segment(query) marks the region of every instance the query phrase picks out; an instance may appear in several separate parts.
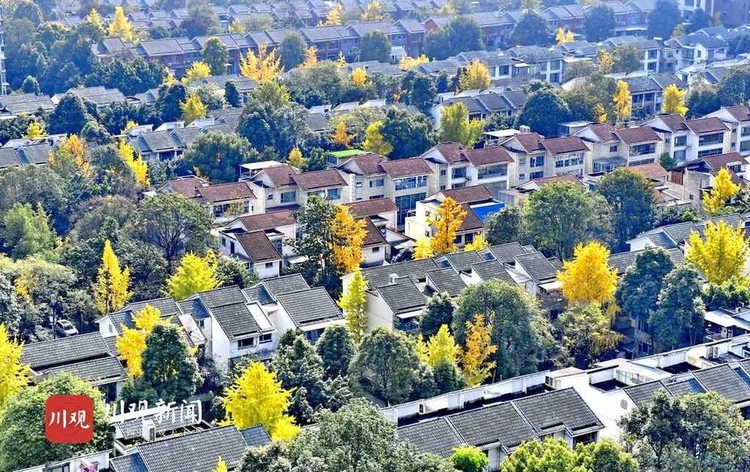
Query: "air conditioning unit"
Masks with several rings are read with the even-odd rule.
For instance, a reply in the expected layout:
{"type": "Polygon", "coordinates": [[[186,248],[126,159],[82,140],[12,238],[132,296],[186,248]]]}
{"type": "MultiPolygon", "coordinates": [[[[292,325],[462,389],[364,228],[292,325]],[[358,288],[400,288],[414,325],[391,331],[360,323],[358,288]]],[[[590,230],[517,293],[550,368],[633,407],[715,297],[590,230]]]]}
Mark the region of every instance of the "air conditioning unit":
{"type": "Polygon", "coordinates": [[[144,419],[142,422],[142,436],[147,442],[152,442],[156,440],[156,429],[153,420],[148,419],[148,420],[144,419]]]}

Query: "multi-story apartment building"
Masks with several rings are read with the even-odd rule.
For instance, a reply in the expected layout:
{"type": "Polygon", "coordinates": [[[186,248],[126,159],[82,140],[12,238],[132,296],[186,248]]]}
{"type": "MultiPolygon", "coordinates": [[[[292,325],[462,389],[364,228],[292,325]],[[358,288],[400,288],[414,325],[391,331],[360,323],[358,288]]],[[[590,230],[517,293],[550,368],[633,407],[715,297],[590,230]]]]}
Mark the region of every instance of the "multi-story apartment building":
{"type": "Polygon", "coordinates": [[[744,105],[737,105],[739,106],[724,107],[707,115],[709,117],[718,117],[731,130],[730,151],[739,152],[742,156],[746,156],[750,155],[750,109],[744,105]]]}
{"type": "Polygon", "coordinates": [[[662,138],[664,145],[664,152],[668,154],[678,163],[690,162],[698,158],[730,152],[732,133],[722,120],[716,117],[709,117],[691,120],[685,120],[682,116],[674,114],[670,115],[662,114],[646,122],[641,126],[647,126],[653,129],[662,138]]]}
{"type": "Polygon", "coordinates": [[[551,139],[545,139],[537,133],[522,133],[514,136],[501,144],[510,154],[516,163],[517,173],[517,183],[521,184],[529,180],[566,174],[570,174],[580,177],[585,173],[589,173],[592,166],[591,150],[579,136],[573,136],[551,139]]]}
{"type": "Polygon", "coordinates": [[[337,170],[331,169],[302,173],[297,169],[285,164],[262,169],[248,178],[247,182],[257,197],[260,213],[276,209],[293,208],[305,204],[310,196],[317,196],[336,203],[343,203],[349,201],[349,195],[347,183],[341,176],[337,170]]]}
{"type": "Polygon", "coordinates": [[[658,162],[660,156],[663,151],[663,143],[658,134],[649,127],[623,128],[618,129],[609,124],[592,124],[574,134],[584,140],[591,148],[593,159],[591,171],[595,173],[608,173],[621,166],[634,166],[658,162]]]}

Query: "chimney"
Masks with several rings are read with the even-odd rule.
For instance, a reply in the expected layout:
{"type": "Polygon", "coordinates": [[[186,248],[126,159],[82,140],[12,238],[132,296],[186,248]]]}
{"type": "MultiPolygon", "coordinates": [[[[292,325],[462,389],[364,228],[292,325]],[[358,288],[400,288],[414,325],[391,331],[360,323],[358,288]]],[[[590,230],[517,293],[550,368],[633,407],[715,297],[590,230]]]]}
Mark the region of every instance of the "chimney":
{"type": "Polygon", "coordinates": [[[398,278],[398,274],[392,273],[390,274],[389,275],[389,285],[394,285],[399,277],[398,278]]]}

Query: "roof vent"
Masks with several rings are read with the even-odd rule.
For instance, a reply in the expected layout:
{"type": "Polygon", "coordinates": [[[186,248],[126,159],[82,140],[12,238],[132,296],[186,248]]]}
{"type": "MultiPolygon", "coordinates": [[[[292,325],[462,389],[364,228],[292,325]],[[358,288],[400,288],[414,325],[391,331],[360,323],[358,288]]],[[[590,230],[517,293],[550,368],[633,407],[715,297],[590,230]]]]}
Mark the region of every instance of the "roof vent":
{"type": "Polygon", "coordinates": [[[530,127],[526,125],[523,125],[519,126],[519,131],[522,133],[530,133],[531,131],[530,127]]]}
{"type": "Polygon", "coordinates": [[[390,273],[392,274],[389,274],[389,284],[392,285],[396,284],[399,277],[398,274],[394,273],[390,273]]]}

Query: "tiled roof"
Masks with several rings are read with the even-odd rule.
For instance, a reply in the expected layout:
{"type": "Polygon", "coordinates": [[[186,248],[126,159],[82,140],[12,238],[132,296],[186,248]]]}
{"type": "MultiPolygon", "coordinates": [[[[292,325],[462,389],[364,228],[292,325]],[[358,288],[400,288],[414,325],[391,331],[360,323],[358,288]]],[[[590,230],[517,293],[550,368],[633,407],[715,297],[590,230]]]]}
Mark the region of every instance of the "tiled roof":
{"type": "Polygon", "coordinates": [[[537,133],[524,133],[515,135],[514,138],[522,147],[527,153],[531,153],[544,150],[542,144],[543,138],[537,133]]]}
{"type": "Polygon", "coordinates": [[[173,472],[210,471],[214,469],[220,457],[226,462],[230,471],[238,466],[244,455],[247,445],[243,437],[236,427],[232,425],[208,429],[200,432],[178,436],[137,446],[138,453],[146,465],[149,472],[173,472]]]}
{"type": "Polygon", "coordinates": [[[484,260],[478,252],[474,251],[463,251],[442,256],[439,260],[440,266],[450,267],[459,272],[467,272],[471,270],[471,265],[480,262],[484,260]]]}
{"type": "Polygon", "coordinates": [[[125,379],[125,372],[121,364],[117,358],[109,356],[76,363],[72,364],[68,364],[48,369],[41,372],[44,376],[53,376],[65,372],[69,373],[88,382],[96,382],[106,380],[112,382],[125,379]]]}
{"type": "Polygon", "coordinates": [[[196,190],[207,204],[211,204],[237,200],[256,199],[255,195],[245,181],[215,184],[209,186],[196,188],[196,190]]]}
{"type": "Polygon", "coordinates": [[[515,258],[520,255],[527,254],[527,251],[517,242],[513,242],[492,246],[486,250],[498,261],[506,263],[510,263],[514,262],[515,258]]]}
{"type": "Polygon", "coordinates": [[[700,159],[712,170],[718,170],[725,167],[729,165],[740,163],[744,163],[747,161],[743,156],[736,152],[732,152],[713,156],[707,156],[700,159]]]}
{"type": "Polygon", "coordinates": [[[255,333],[259,333],[261,330],[251,313],[246,303],[235,303],[211,308],[211,312],[214,316],[225,333],[230,340],[234,340],[240,337],[255,333]]]}
{"type": "Polygon", "coordinates": [[[272,297],[284,294],[309,289],[310,287],[301,274],[292,274],[283,276],[265,279],[261,283],[272,297]]]}
{"type": "Polygon", "coordinates": [[[178,148],[172,139],[169,131],[153,131],[143,133],[138,136],[137,145],[141,151],[156,153],[176,150],[178,148]]]}
{"type": "Polygon", "coordinates": [[[668,175],[668,171],[662,167],[659,163],[648,163],[629,167],[629,169],[649,179],[658,180],[665,179],[668,175]]]}
{"type": "Polygon", "coordinates": [[[240,290],[237,286],[228,286],[198,293],[188,299],[199,299],[207,308],[212,309],[216,307],[241,303],[246,303],[246,299],[240,290]]]}
{"type": "Polygon", "coordinates": [[[541,142],[541,146],[554,155],[583,151],[587,151],[588,148],[580,137],[574,136],[562,137],[564,138],[546,139],[541,142]]]}
{"type": "Polygon", "coordinates": [[[300,188],[305,191],[322,188],[338,186],[345,186],[346,183],[337,170],[331,169],[316,171],[292,175],[292,179],[300,188]]]}
{"type": "Polygon", "coordinates": [[[515,284],[515,282],[501,262],[497,260],[491,260],[472,264],[472,269],[480,278],[483,281],[491,280],[496,278],[509,284],[515,284]]]}
{"type": "Polygon", "coordinates": [[[287,293],[278,295],[277,299],[297,327],[328,321],[333,321],[343,319],[339,308],[323,287],[315,287],[308,290],[287,293]]]}
{"type": "Polygon", "coordinates": [[[459,274],[451,268],[447,268],[428,272],[426,276],[431,285],[435,287],[438,292],[445,292],[452,297],[456,297],[467,286],[459,274]]]}
{"type": "Polygon", "coordinates": [[[475,166],[480,166],[493,164],[506,163],[512,162],[512,158],[504,148],[498,146],[494,147],[489,147],[478,149],[474,149],[463,151],[462,153],[471,164],[475,166]]]}
{"type": "Polygon", "coordinates": [[[241,433],[248,447],[252,447],[263,446],[271,443],[271,438],[262,425],[258,425],[240,430],[240,434],[241,433]]]}
{"type": "Polygon", "coordinates": [[[445,143],[441,143],[434,147],[439,151],[448,164],[454,164],[460,162],[466,161],[466,156],[462,152],[467,148],[461,144],[452,142],[447,142],[445,143]]]}
{"type": "Polygon", "coordinates": [[[281,256],[274,245],[263,231],[257,231],[255,232],[244,232],[236,235],[237,240],[244,250],[250,260],[254,263],[258,263],[267,261],[280,260],[281,256]]]}
{"type": "Polygon", "coordinates": [[[707,369],[703,369],[693,372],[694,377],[709,391],[714,391],[731,401],[736,402],[740,402],[750,400],[750,386],[742,380],[732,368],[725,364],[720,366],[707,369]]]}
{"type": "Polygon", "coordinates": [[[520,265],[534,281],[541,282],[556,278],[557,271],[547,258],[540,252],[534,252],[534,253],[519,255],[515,257],[516,265],[520,265]]]}
{"type": "Polygon", "coordinates": [[[3,168],[18,166],[23,165],[15,149],[9,148],[0,148],[0,169],[3,168]]]}
{"type": "Polygon", "coordinates": [[[384,161],[383,157],[373,153],[369,153],[353,157],[349,160],[353,162],[361,171],[364,176],[380,174],[384,173],[383,169],[379,164],[384,161]]]}
{"type": "MultiPolygon", "coordinates": [[[[608,260],[609,265],[617,270],[618,275],[623,274],[631,266],[635,264],[637,256],[643,252],[643,250],[638,251],[634,251],[611,254],[608,260]]],[[[666,249],[666,250],[670,258],[675,265],[676,266],[684,264],[684,255],[679,248],[666,249]]]]}
{"type": "Polygon", "coordinates": [[[569,388],[518,399],[513,402],[539,434],[559,426],[563,425],[573,431],[593,427],[603,428],[602,423],[591,410],[574,388],[569,388]]]}
{"type": "Polygon", "coordinates": [[[393,178],[421,175],[426,175],[432,173],[429,167],[422,158],[411,158],[382,162],[380,165],[385,171],[387,175],[393,178]]]}
{"type": "Polygon", "coordinates": [[[364,218],[365,224],[365,228],[366,234],[363,243],[363,247],[373,246],[377,245],[379,246],[388,244],[386,240],[383,236],[381,232],[374,224],[370,218],[364,218]]]}
{"type": "Polygon", "coordinates": [[[124,456],[114,457],[110,459],[110,467],[116,472],[149,472],[139,453],[135,453],[124,456]]]}
{"type": "Polygon", "coordinates": [[[348,207],[350,214],[356,218],[360,218],[374,216],[386,213],[399,211],[392,199],[385,197],[381,198],[347,203],[343,204],[348,207]]]}
{"type": "Polygon", "coordinates": [[[45,164],[49,162],[49,157],[53,151],[52,147],[47,143],[42,143],[20,147],[18,151],[22,158],[26,160],[30,164],[45,164]]]}
{"type": "Polygon", "coordinates": [[[160,417],[155,414],[144,417],[131,419],[115,423],[115,427],[122,435],[124,439],[129,440],[141,437],[143,430],[143,424],[144,420],[149,420],[153,421],[157,435],[162,436],[166,433],[172,432],[195,424],[195,421],[187,415],[175,414],[173,418],[171,414],[169,417],[160,417]]]}
{"type": "Polygon", "coordinates": [[[268,212],[264,214],[245,216],[238,218],[248,232],[261,231],[273,229],[282,226],[286,226],[295,224],[294,212],[283,210],[281,211],[268,212]]]}
{"type": "Polygon", "coordinates": [[[279,187],[293,185],[294,183],[292,176],[298,172],[289,165],[283,164],[276,166],[267,168],[263,170],[275,187],[279,187]]]}
{"type": "Polygon", "coordinates": [[[493,199],[493,195],[487,188],[485,185],[473,185],[471,186],[449,189],[441,191],[444,197],[449,197],[454,199],[459,204],[482,202],[493,199]]]}
{"type": "Polygon", "coordinates": [[[459,436],[447,418],[443,417],[414,424],[398,428],[398,435],[400,439],[407,441],[420,453],[432,453],[447,459],[451,456],[455,448],[462,445],[465,441],[459,436]]]}
{"type": "Polygon", "coordinates": [[[529,181],[534,183],[540,188],[553,183],[558,183],[563,182],[572,183],[580,186],[584,186],[583,182],[573,174],[563,174],[559,175],[533,179],[529,181]]]}
{"type": "Polygon", "coordinates": [[[198,197],[197,187],[198,188],[208,185],[206,181],[197,177],[192,176],[188,177],[182,178],[169,181],[162,186],[162,188],[169,186],[174,193],[178,193],[190,199],[198,197]]]}
{"type": "Polygon", "coordinates": [[[524,441],[535,438],[537,434],[529,423],[514,407],[512,403],[508,402],[462,412],[448,417],[451,423],[467,443],[476,446],[481,446],[497,442],[508,449],[518,445],[524,441]]]}
{"type": "Polygon", "coordinates": [[[425,306],[426,300],[424,296],[410,278],[400,278],[396,283],[379,287],[377,290],[382,298],[395,314],[411,312],[419,309],[425,306]]]}
{"type": "Polygon", "coordinates": [[[616,139],[614,133],[616,129],[613,125],[609,124],[593,124],[589,125],[589,129],[594,133],[601,142],[608,142],[616,139]]]}
{"type": "Polygon", "coordinates": [[[687,129],[685,118],[678,114],[662,114],[657,117],[668,127],[668,129],[673,132],[685,130],[687,129]]]}
{"type": "Polygon", "coordinates": [[[624,128],[616,130],[615,133],[623,142],[629,145],[633,145],[643,143],[647,143],[659,141],[659,137],[653,129],[643,126],[645,127],[629,128],[624,128]]]}
{"type": "Polygon", "coordinates": [[[99,331],[96,332],[24,344],[21,361],[35,370],[108,356],[109,349],[99,331]]]}
{"type": "Polygon", "coordinates": [[[479,218],[474,212],[468,204],[461,204],[461,207],[466,211],[466,215],[463,220],[459,228],[458,227],[458,232],[462,232],[479,230],[483,228],[483,222],[479,218]]]}
{"type": "Polygon", "coordinates": [[[685,125],[692,131],[697,134],[713,133],[726,131],[728,129],[724,123],[718,117],[707,117],[705,118],[695,119],[686,121],[685,125]]]}
{"type": "Polygon", "coordinates": [[[738,121],[742,122],[743,121],[750,121],[750,110],[747,106],[743,105],[739,105],[737,106],[731,106],[725,107],[726,111],[733,117],[738,121]]]}
{"type": "Polygon", "coordinates": [[[363,268],[362,272],[368,283],[368,287],[372,289],[389,284],[390,275],[394,274],[398,277],[409,277],[415,282],[425,279],[425,273],[438,268],[433,259],[421,259],[401,262],[388,265],[380,266],[369,268],[363,268]]]}
{"type": "Polygon", "coordinates": [[[641,405],[642,403],[649,402],[659,390],[665,390],[664,385],[659,381],[653,381],[623,388],[626,393],[636,405],[641,405]]]}
{"type": "Polygon", "coordinates": [[[682,381],[673,383],[666,384],[666,388],[672,395],[676,396],[680,396],[688,394],[705,393],[706,391],[700,383],[696,379],[693,378],[682,381]]]}

